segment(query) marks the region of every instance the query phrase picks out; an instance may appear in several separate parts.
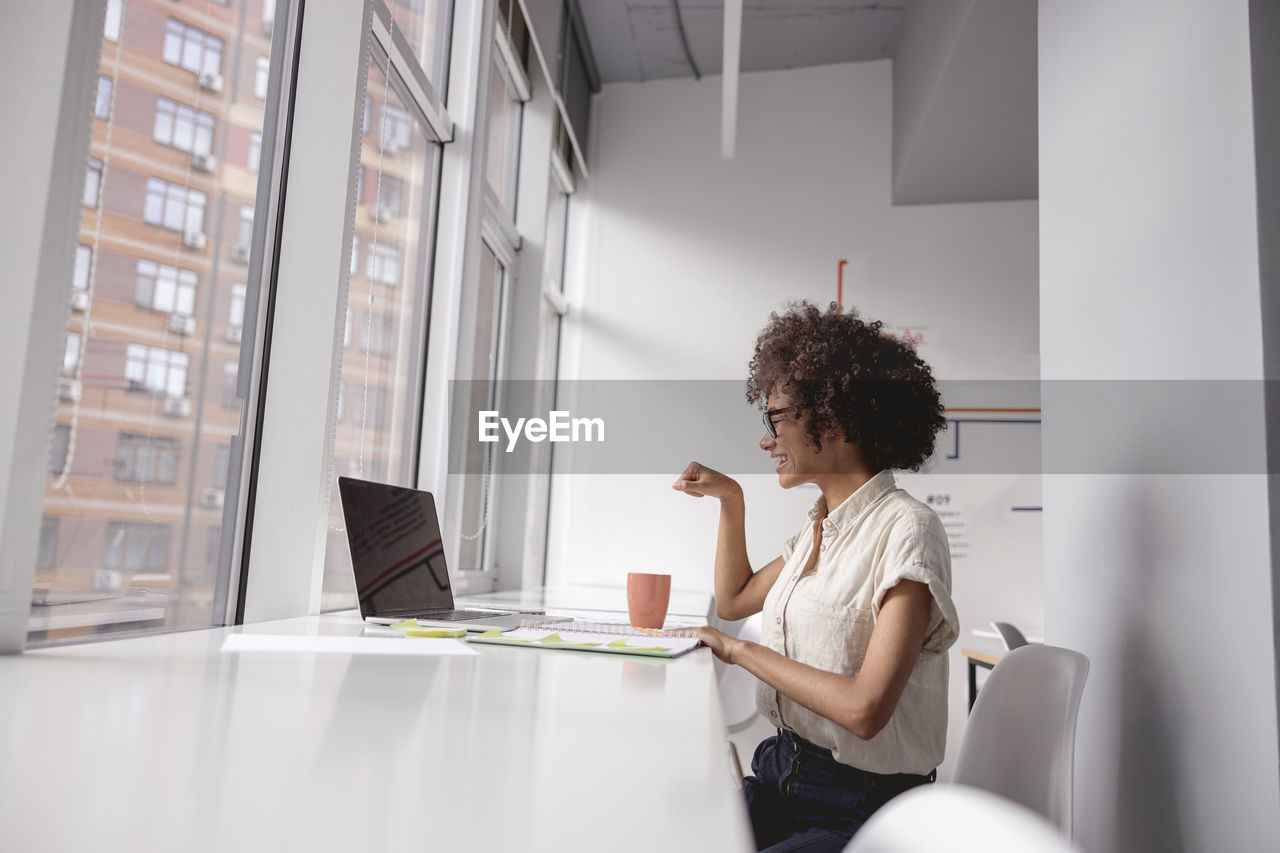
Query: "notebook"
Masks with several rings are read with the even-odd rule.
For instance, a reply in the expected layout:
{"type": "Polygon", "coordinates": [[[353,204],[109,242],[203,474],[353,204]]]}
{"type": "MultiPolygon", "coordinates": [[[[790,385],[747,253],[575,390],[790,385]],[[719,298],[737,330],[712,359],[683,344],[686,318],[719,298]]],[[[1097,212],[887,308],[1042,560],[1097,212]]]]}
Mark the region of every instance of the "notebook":
{"type": "Polygon", "coordinates": [[[470,633],[520,626],[522,615],[537,615],[542,611],[455,610],[434,497],[430,492],[339,476],[338,482],[359,607],[365,622],[391,624],[414,618],[422,625],[466,628],[470,633]]]}
{"type": "Polygon", "coordinates": [[[580,622],[557,622],[547,619],[525,618],[520,628],[504,631],[496,629],[468,636],[468,642],[507,645],[528,648],[566,650],[665,658],[675,658],[699,646],[700,642],[687,627],[658,630],[638,628],[622,623],[580,622]]]}

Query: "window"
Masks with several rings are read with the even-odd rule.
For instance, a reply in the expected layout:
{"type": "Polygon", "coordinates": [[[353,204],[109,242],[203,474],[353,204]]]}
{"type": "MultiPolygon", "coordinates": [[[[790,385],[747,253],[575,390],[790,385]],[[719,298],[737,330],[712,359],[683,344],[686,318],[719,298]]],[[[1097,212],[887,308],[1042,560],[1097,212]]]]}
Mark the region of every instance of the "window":
{"type": "Polygon", "coordinates": [[[89,157],[82,202],[84,206],[96,207],[98,203],[103,167],[102,161],[89,157]]]}
{"type": "Polygon", "coordinates": [[[262,136],[261,132],[253,132],[250,136],[247,163],[248,168],[253,172],[257,172],[260,167],[262,136]]]}
{"type": "Polygon", "coordinates": [[[135,301],[138,306],[154,310],[193,316],[198,276],[196,272],[140,259],[137,263],[137,280],[135,292],[135,301]]]}
{"type": "Polygon", "coordinates": [[[355,396],[358,401],[358,409],[356,413],[357,422],[364,421],[370,426],[380,429],[386,426],[387,388],[371,385],[366,388],[361,388],[355,396]]]}
{"type": "Polygon", "coordinates": [[[268,91],[269,71],[269,58],[260,56],[256,58],[256,66],[253,91],[254,96],[260,100],[265,100],[268,91]]]}
{"type": "Polygon", "coordinates": [[[59,527],[59,518],[46,516],[41,519],[40,537],[37,558],[37,570],[51,569],[55,566],[59,527]]]}
{"type": "Polygon", "coordinates": [[[143,219],[147,223],[186,233],[197,233],[203,231],[207,197],[205,193],[155,178],[148,178],[146,184],[146,194],[143,219]]]}
{"type": "Polygon", "coordinates": [[[63,375],[74,375],[79,360],[81,344],[81,334],[69,331],[66,338],[62,371],[63,375]]]}
{"type": "Polygon", "coordinates": [[[254,208],[250,205],[243,205],[240,210],[240,218],[239,229],[237,237],[237,245],[248,247],[252,244],[254,213],[254,208]]]}
{"type": "Polygon", "coordinates": [[[162,57],[166,63],[179,66],[195,73],[204,72],[219,74],[221,66],[222,40],[214,36],[171,18],[166,23],[165,34],[162,57]]]}
{"type": "Polygon", "coordinates": [[[157,99],[153,136],[156,141],[185,151],[211,154],[215,121],[212,115],[162,97],[157,99]]]}
{"type": "Polygon", "coordinates": [[[353,233],[352,240],[349,275],[353,276],[357,275],[359,268],[359,237],[353,233]]]}
{"type": "Polygon", "coordinates": [[[368,315],[366,324],[362,330],[362,351],[378,355],[389,355],[392,351],[394,331],[393,318],[389,315],[375,313],[368,315]]]}
{"type": "Polygon", "coordinates": [[[115,480],[122,481],[171,485],[175,484],[180,442],[175,439],[120,432],[115,457],[115,480]]]}
{"type": "Polygon", "coordinates": [[[238,363],[233,362],[224,364],[223,401],[223,405],[228,408],[233,408],[238,407],[237,387],[238,379],[238,363]]]}
{"type": "Polygon", "coordinates": [[[384,175],[379,183],[378,190],[379,197],[375,202],[375,206],[383,208],[392,215],[402,215],[403,211],[404,191],[404,182],[399,178],[388,175],[384,175]]]}
{"type": "Polygon", "coordinates": [[[391,154],[409,147],[410,142],[410,123],[408,115],[405,111],[392,105],[386,104],[383,108],[383,122],[381,126],[382,144],[385,150],[391,154]]]}
{"type": "Polygon", "coordinates": [[[228,444],[220,444],[215,449],[213,485],[216,488],[224,488],[227,478],[230,452],[230,448],[228,444]]]}
{"type": "Polygon", "coordinates": [[[111,78],[100,75],[98,81],[94,112],[95,117],[105,119],[109,117],[113,83],[111,78]]]}
{"type": "Polygon", "coordinates": [[[171,525],[154,523],[110,522],[107,527],[106,544],[103,567],[112,570],[161,572],[165,570],[171,531],[171,525]]]}
{"type": "Polygon", "coordinates": [[[511,220],[514,221],[517,162],[519,153],[522,104],[516,97],[507,79],[507,73],[499,56],[495,55],[490,67],[488,86],[487,121],[485,132],[485,175],[488,185],[511,220]]]}
{"type": "Polygon", "coordinates": [[[143,390],[153,393],[163,393],[171,397],[186,397],[186,380],[189,358],[186,353],[137,344],[128,344],[126,348],[125,378],[127,390],[143,390]]]}
{"type": "Polygon", "coordinates": [[[394,285],[399,281],[400,273],[400,251],[397,246],[378,244],[371,247],[368,260],[367,276],[370,280],[389,285],[394,285]]]}
{"type": "Polygon", "coordinates": [[[246,284],[233,284],[232,288],[228,322],[231,327],[239,329],[243,326],[246,292],[246,284]]]}
{"type": "Polygon", "coordinates": [[[49,456],[49,473],[56,475],[62,474],[65,469],[70,437],[70,426],[66,424],[56,424],[53,432],[49,456]]]}
{"type": "Polygon", "coordinates": [[[77,245],[73,275],[73,288],[78,291],[86,291],[88,287],[89,276],[92,258],[92,251],[89,246],[77,245]]]}
{"type": "Polygon", "coordinates": [[[119,41],[121,29],[122,5],[122,0],[108,0],[106,11],[104,29],[104,35],[106,39],[113,41],[119,41]]]}

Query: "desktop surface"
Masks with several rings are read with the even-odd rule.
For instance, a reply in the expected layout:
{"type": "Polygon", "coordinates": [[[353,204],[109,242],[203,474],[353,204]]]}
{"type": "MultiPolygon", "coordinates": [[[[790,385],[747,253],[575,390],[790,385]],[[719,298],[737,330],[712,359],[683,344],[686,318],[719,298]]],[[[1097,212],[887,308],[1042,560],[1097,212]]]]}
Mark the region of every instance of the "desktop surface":
{"type": "Polygon", "coordinates": [[[702,649],[673,662],[478,645],[475,657],[434,657],[219,651],[229,632],[356,636],[366,631],[357,614],[347,613],[37,650],[0,658],[0,849],[350,850],[389,845],[443,849],[482,846],[496,850],[743,850],[751,848],[745,809],[731,779],[711,654],[702,649]]]}

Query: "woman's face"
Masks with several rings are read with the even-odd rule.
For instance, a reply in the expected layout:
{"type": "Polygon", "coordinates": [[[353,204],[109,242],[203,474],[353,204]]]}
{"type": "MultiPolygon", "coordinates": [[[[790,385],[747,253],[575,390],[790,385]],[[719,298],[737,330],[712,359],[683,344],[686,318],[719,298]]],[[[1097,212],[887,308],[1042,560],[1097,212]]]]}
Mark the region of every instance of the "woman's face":
{"type": "MultiPolygon", "coordinates": [[[[766,431],[759,446],[768,453],[774,463],[780,486],[790,488],[803,483],[815,482],[815,477],[828,473],[832,453],[818,453],[807,435],[807,417],[805,413],[792,410],[772,416],[777,435],[773,436],[766,431]]],[[[776,385],[768,397],[767,407],[769,411],[789,408],[792,404],[789,396],[776,385]]]]}

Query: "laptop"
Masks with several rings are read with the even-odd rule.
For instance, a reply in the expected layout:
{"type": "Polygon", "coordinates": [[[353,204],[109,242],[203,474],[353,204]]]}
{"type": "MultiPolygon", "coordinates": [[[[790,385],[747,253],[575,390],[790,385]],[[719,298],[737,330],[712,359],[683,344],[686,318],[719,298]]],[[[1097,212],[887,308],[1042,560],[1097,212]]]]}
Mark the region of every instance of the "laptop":
{"type": "Polygon", "coordinates": [[[414,618],[422,625],[433,627],[459,627],[471,632],[516,628],[527,615],[540,615],[543,611],[455,610],[434,496],[429,492],[339,476],[338,481],[359,606],[364,621],[387,625],[414,618]]]}

